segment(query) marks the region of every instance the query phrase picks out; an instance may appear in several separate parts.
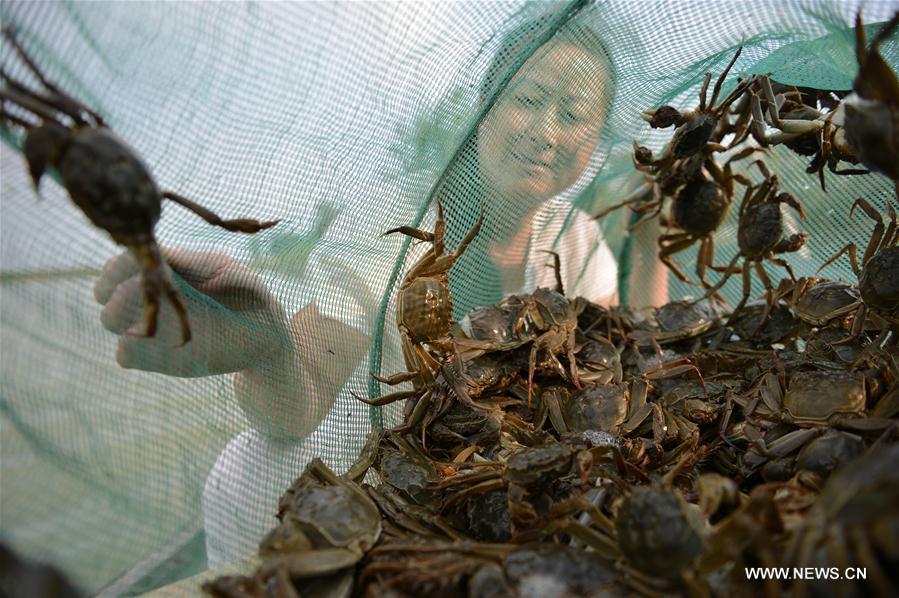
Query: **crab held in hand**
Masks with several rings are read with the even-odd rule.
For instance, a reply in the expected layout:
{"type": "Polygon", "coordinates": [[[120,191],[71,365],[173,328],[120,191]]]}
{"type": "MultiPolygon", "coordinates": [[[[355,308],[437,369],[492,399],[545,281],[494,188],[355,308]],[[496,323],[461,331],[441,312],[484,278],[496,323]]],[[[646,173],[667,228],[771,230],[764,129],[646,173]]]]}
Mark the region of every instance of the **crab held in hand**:
{"type": "Polygon", "coordinates": [[[154,235],[154,226],[161,216],[161,199],[169,199],[194,212],[209,223],[235,232],[254,233],[275,225],[278,221],[261,222],[253,219],[223,220],[213,212],[174,192],[160,191],[139,155],[110,129],[98,114],[48,81],[15,37],[11,28],[5,28],[2,34],[16,51],[29,70],[41,83],[43,90],[35,92],[0,68],[4,85],[0,93],[0,125],[7,129],[15,125],[25,130],[23,150],[36,191],[47,167],[54,168],[73,201],[97,227],[106,231],[116,243],[126,246],[141,269],[144,298],[144,333],[133,333],[153,337],[156,331],[160,295],[164,293],[175,309],[181,322],[181,345],[186,344],[191,336],[186,308],[170,278],[154,235]],[[7,106],[15,107],[15,113],[8,111],[7,106]]]}

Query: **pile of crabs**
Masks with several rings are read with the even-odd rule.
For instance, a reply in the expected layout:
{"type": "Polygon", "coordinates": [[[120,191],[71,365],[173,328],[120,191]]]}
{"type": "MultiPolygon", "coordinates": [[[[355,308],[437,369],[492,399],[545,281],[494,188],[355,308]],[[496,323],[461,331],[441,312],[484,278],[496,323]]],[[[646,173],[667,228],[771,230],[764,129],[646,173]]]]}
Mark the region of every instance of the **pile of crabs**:
{"type": "MultiPolygon", "coordinates": [[[[860,263],[854,244],[845,247],[857,276],[857,283],[796,276],[777,254],[798,249],[807,239],[802,233],[783,238],[780,203],[802,210],[762,162],[763,182],[755,185],[731,171],[731,163],[775,142],[814,156],[810,171],[837,170],[840,161],[855,162],[896,180],[897,131],[888,128],[893,144],[867,153],[853,142],[851,119],[878,118],[877,100],[899,121],[899,92],[856,82],[855,97],[778,86],[764,76],[747,79],[716,106],[725,71],[706,104],[707,75],[699,109],[687,115],[666,107],[646,113],[653,127],[675,126],[674,136],[658,157],[638,145],[634,160],[647,177],[649,194],[623,202],[648,219],[670,204],[669,225],[680,230],[660,239],[660,256],[678,277],[688,280],[670,256],[699,241],[696,283],[706,291],[699,300],[672,302],[649,312],[605,307],[563,294],[562,283],[471,311],[460,323],[453,322],[447,273],[480,230],[480,220],[451,255],[444,252],[442,208],[434,232],[404,227],[392,230],[432,244],[432,249],[411,268],[400,289],[397,315],[408,371],[377,379],[405,389],[364,401],[377,407],[404,400],[403,424],[372,435],[354,466],[338,476],[319,460],[313,461],[279,501],[278,526],[259,544],[260,567],[252,575],[221,577],[203,587],[216,596],[439,596],[713,595],[748,594],[898,595],[899,582],[899,228],[891,206],[886,221],[864,198],[855,202],[875,223],[860,263]],[[739,184],[747,187],[740,209],[739,253],[727,266],[715,266],[712,237],[739,184]],[[717,295],[728,276],[743,273],[743,297],[735,309],[727,308],[717,295]],[[719,166],[714,154],[734,149],[723,141],[752,137],[756,142],[719,166]],[[751,272],[757,272],[765,286],[765,297],[749,302],[751,272]],[[788,276],[774,284],[761,262],[784,266],[788,276]],[[845,120],[820,112],[827,101],[845,104],[845,120]],[[760,567],[778,567],[783,574],[766,578],[750,573],[760,567]],[[715,285],[706,281],[709,269],[724,274],[715,285]]],[[[886,34],[879,34],[868,51],[859,37],[860,78],[884,74],[876,47],[886,34]]],[[[884,30],[897,27],[899,13],[884,30]]]]}
{"type": "MultiPolygon", "coordinates": [[[[316,459],[279,501],[279,525],[259,546],[261,566],[251,577],[223,577],[205,587],[212,595],[386,595],[557,596],[617,594],[711,594],[798,591],[893,595],[899,587],[899,467],[899,371],[896,348],[874,344],[882,331],[863,329],[847,343],[834,343],[853,335],[850,322],[863,302],[857,288],[842,282],[785,279],[769,317],[757,325],[768,301],[751,302],[738,314],[727,314],[711,301],[670,303],[645,316],[624,308],[607,309],[549,288],[474,310],[444,337],[423,341],[421,327],[404,327],[413,371],[382,379],[390,384],[411,380],[413,387],[369,401],[377,405],[406,400],[403,426],[373,435],[355,466],[339,477],[316,459]],[[866,581],[748,580],[745,568],[759,566],[866,570],[866,581]]],[[[433,284],[440,276],[406,280],[406,316],[416,306],[408,302],[418,283],[433,284]]]]}

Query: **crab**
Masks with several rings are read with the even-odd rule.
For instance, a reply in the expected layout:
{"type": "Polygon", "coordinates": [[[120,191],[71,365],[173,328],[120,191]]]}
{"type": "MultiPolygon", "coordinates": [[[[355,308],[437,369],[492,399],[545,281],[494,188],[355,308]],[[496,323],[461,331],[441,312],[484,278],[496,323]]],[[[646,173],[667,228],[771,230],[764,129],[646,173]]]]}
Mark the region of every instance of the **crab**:
{"type": "Polygon", "coordinates": [[[743,50],[741,46],[715,83],[710,101],[706,102],[706,95],[712,76],[710,72],[705,75],[699,96],[699,106],[692,111],[683,113],[667,105],[655,110],[644,111],[643,118],[654,128],[666,128],[672,125],[676,127],[675,134],[663,152],[663,156],[657,161],[664,162],[669,156],[678,159],[691,157],[705,150],[722,117],[726,117],[729,106],[742,95],[751,84],[751,80],[743,81],[737,84],[736,88],[722,100],[720,104],[716,104],[724,80],[743,50]]]}
{"type": "Polygon", "coordinates": [[[492,351],[506,351],[530,345],[527,350],[528,376],[528,406],[530,407],[538,361],[538,357],[542,354],[553,370],[576,386],[581,386],[576,360],[578,317],[587,306],[587,302],[579,298],[572,301],[564,296],[561,282],[559,256],[553,253],[557,284],[555,289],[539,288],[530,294],[509,296],[497,306],[477,308],[464,318],[473,338],[458,338],[453,341],[463,359],[468,360],[492,351]],[[563,353],[567,357],[568,367],[563,366],[557,355],[563,353]]]}
{"type": "MultiPolygon", "coordinates": [[[[625,199],[596,213],[593,218],[598,219],[624,206],[630,206],[634,213],[642,214],[639,220],[628,227],[631,232],[662,213],[666,198],[673,199],[668,218],[663,220],[666,226],[678,228],[684,232],[667,234],[659,241],[660,249],[668,249],[665,256],[684,250],[699,241],[705,242],[703,251],[712,251],[706,245],[712,234],[726,215],[734,195],[736,182],[749,186],[749,180],[733,171],[731,163],[764,149],[755,147],[747,147],[732,155],[722,167],[713,158],[713,152],[729,149],[717,143],[709,143],[710,151],[700,153],[681,159],[654,160],[650,151],[634,142],[635,154],[635,168],[645,174],[647,180],[639,186],[625,199]]],[[[716,140],[724,137],[725,132],[724,128],[712,138],[716,140]]],[[[678,270],[673,272],[687,282],[691,282],[678,270]]]]}
{"type": "Polygon", "coordinates": [[[259,553],[263,560],[253,577],[263,582],[271,578],[312,578],[350,570],[377,541],[382,530],[380,512],[367,493],[354,483],[336,475],[319,459],[314,459],[279,501],[278,519],[281,523],[260,542],[259,553]]]}
{"type": "MultiPolygon", "coordinates": [[[[895,572],[890,566],[899,550],[895,532],[898,524],[896,504],[899,499],[899,477],[896,466],[899,455],[899,446],[893,443],[874,447],[859,458],[852,461],[829,478],[819,497],[797,530],[783,561],[785,565],[804,567],[820,566],[824,563],[843,568],[851,566],[863,567],[867,575],[866,592],[884,596],[895,595],[897,591],[895,572]]],[[[810,588],[806,582],[795,590],[811,593],[820,588],[810,588]]],[[[851,587],[837,588],[839,592],[850,593],[851,587]]]]}
{"type": "Polygon", "coordinates": [[[448,496],[443,503],[441,511],[447,512],[463,501],[467,502],[475,495],[505,490],[508,497],[508,512],[511,519],[511,530],[514,535],[517,531],[534,529],[540,521],[546,517],[553,502],[552,493],[558,479],[577,469],[582,460],[577,458],[578,451],[565,444],[553,441],[548,444],[518,448],[504,461],[493,461],[480,468],[477,473],[448,479],[436,487],[441,490],[462,485],[461,489],[448,496]]]}
{"type": "Polygon", "coordinates": [[[853,93],[844,100],[846,140],[863,164],[874,171],[884,174],[893,181],[899,195],[899,79],[878,51],[879,45],[891,35],[899,25],[899,10],[895,13],[888,23],[882,28],[867,48],[860,10],[856,17],[856,52],[859,68],[858,74],[853,83],[853,93]]]}
{"type": "Polygon", "coordinates": [[[790,308],[778,302],[771,309],[765,300],[748,302],[733,319],[731,323],[733,330],[741,340],[747,342],[753,347],[768,347],[777,343],[784,344],[792,340],[801,332],[803,325],[802,320],[798,318],[790,308]],[[767,311],[769,315],[762,325],[758,327],[758,322],[767,311]]]}
{"type": "Polygon", "coordinates": [[[766,76],[759,77],[753,87],[752,92],[745,96],[750,102],[751,108],[749,112],[753,117],[749,131],[757,142],[763,146],[781,143],[800,156],[812,156],[819,155],[821,151],[821,138],[820,133],[828,113],[839,109],[842,98],[849,94],[851,90],[826,90],[788,85],[776,82],[766,76]],[[766,125],[775,127],[779,131],[772,133],[767,133],[766,125]],[[760,102],[757,93],[761,93],[764,104],[760,102]]]}
{"type": "Polygon", "coordinates": [[[899,245],[899,231],[895,209],[888,204],[890,222],[885,231],[883,220],[876,210],[864,199],[858,198],[853,204],[850,210],[850,218],[856,207],[860,207],[865,213],[877,223],[863,255],[861,269],[858,263],[856,246],[852,243],[847,244],[821,266],[820,270],[848,252],[853,270],[858,278],[858,286],[862,301],[857,303],[850,334],[842,342],[848,342],[858,337],[864,329],[867,314],[869,310],[887,323],[880,339],[875,344],[879,346],[885,339],[886,331],[892,331],[891,344],[896,342],[899,331],[899,245]]]}
{"type": "Polygon", "coordinates": [[[796,281],[786,279],[782,280],[777,291],[778,298],[783,298],[794,311],[798,318],[813,327],[828,327],[837,322],[841,322],[858,307],[860,298],[859,290],[854,286],[844,282],[808,277],[803,277],[796,281]]]}
{"type": "Polygon", "coordinates": [[[574,431],[598,430],[615,434],[625,430],[631,431],[637,428],[651,412],[652,408],[647,402],[648,383],[637,381],[632,384],[592,384],[572,393],[566,389],[558,387],[547,388],[540,397],[548,406],[549,417],[557,433],[564,434],[574,431]]]}
{"type": "Polygon", "coordinates": [[[687,249],[698,242],[700,246],[696,261],[696,272],[700,284],[706,288],[710,287],[705,278],[706,269],[714,263],[715,242],[714,234],[728,213],[734,194],[734,182],[737,181],[748,187],[751,183],[744,176],[732,174],[731,162],[745,158],[759,149],[750,147],[736,153],[726,162],[723,169],[719,169],[712,158],[707,159],[703,165],[714,173],[711,179],[698,172],[676,194],[670,208],[670,218],[668,224],[683,231],[661,235],[658,240],[659,258],[676,276],[685,282],[694,284],[672,260],[672,256],[687,249]]]}
{"type": "Polygon", "coordinates": [[[620,352],[616,346],[606,338],[597,336],[592,336],[580,342],[577,351],[577,356],[579,364],[578,375],[581,383],[595,383],[599,384],[620,383],[623,379],[623,375],[620,352]]]}
{"type": "MultiPolygon", "coordinates": [[[[634,166],[649,179],[624,200],[597,213],[597,219],[624,206],[638,204],[631,209],[643,216],[628,229],[633,230],[661,213],[665,198],[671,197],[679,205],[672,206],[671,223],[683,231],[660,239],[663,260],[670,264],[669,256],[683,250],[697,242],[702,242],[700,259],[696,267],[701,270],[707,262],[704,258],[714,250],[709,243],[711,235],[725,216],[733,195],[734,180],[745,181],[741,176],[731,174],[730,162],[761,150],[749,147],[732,157],[723,168],[715,162],[712,153],[729,149],[720,143],[725,136],[733,133],[736,137],[732,146],[742,141],[742,129],[748,122],[748,110],[732,125],[728,120],[729,106],[747,90],[754,79],[740,81],[735,88],[721,103],[716,105],[724,80],[741,52],[741,47],[716,82],[708,105],[705,98],[712,75],[706,74],[699,97],[700,105],[692,111],[683,113],[670,106],[644,111],[643,118],[654,128],[677,127],[673,136],[657,159],[649,149],[634,142],[634,166]]],[[[676,267],[673,272],[685,281],[690,282],[676,267]]]]}
{"type": "Polygon", "coordinates": [[[382,377],[372,373],[373,377],[382,383],[393,385],[412,380],[417,382],[412,389],[389,393],[373,399],[367,399],[352,393],[355,398],[371,406],[383,406],[404,399],[409,399],[404,425],[392,429],[396,432],[408,432],[420,426],[422,445],[426,445],[426,435],[430,426],[458,402],[469,407],[486,411],[499,411],[498,407],[482,404],[475,401],[471,393],[477,396],[489,383],[505,384],[513,378],[498,369],[493,372],[497,377],[489,381],[480,381],[486,386],[479,386],[479,382],[466,375],[462,358],[455,352],[437,364],[437,370],[433,373],[426,366],[415,372],[401,372],[388,377],[382,377]]]}
{"type": "Polygon", "coordinates": [[[847,370],[844,366],[827,362],[812,369],[801,369],[788,374],[781,363],[775,367],[779,374],[769,371],[761,376],[755,390],[754,400],[738,399],[744,405],[743,412],[747,421],[742,430],[754,445],[743,456],[743,463],[752,470],[772,459],[781,459],[794,453],[820,436],[829,428],[837,428],[861,434],[879,435],[896,428],[895,420],[866,414],[866,407],[872,396],[875,384],[871,376],[847,370]],[[758,432],[756,425],[769,426],[769,431],[764,437],[758,432]]]}
{"type": "Polygon", "coordinates": [[[18,41],[12,29],[8,27],[3,30],[3,35],[43,87],[43,91],[34,91],[1,68],[0,72],[4,85],[0,95],[0,125],[7,129],[15,125],[24,130],[23,150],[36,193],[47,167],[55,168],[70,197],[95,226],[107,232],[115,242],[126,247],[140,268],[144,297],[143,332],[133,329],[128,331],[131,335],[153,337],[156,332],[160,297],[164,293],[178,314],[181,328],[180,346],[190,341],[191,334],[187,310],[165,267],[165,262],[153,232],[160,217],[162,199],[168,199],[195,213],[210,224],[232,231],[252,234],[274,226],[278,220],[261,222],[253,219],[224,220],[208,209],[175,192],[160,190],[138,153],[112,131],[99,114],[46,79],[37,65],[18,41]],[[7,110],[7,104],[18,109],[16,114],[7,110]]]}
{"type": "Polygon", "coordinates": [[[673,301],[653,310],[653,315],[656,326],[648,329],[642,328],[632,331],[629,336],[638,345],[649,345],[653,344],[662,345],[695,338],[715,328],[720,322],[721,318],[715,306],[711,302],[703,301],[673,301]]]}
{"type": "Polygon", "coordinates": [[[762,147],[782,143],[800,155],[813,155],[812,161],[807,169],[808,173],[818,173],[822,190],[826,191],[824,172],[825,165],[836,175],[864,175],[870,171],[863,169],[839,169],[839,162],[859,163],[855,151],[850,144],[843,124],[844,108],[842,102],[825,114],[814,107],[788,100],[782,94],[779,99],[774,93],[769,77],[760,77],[759,81],[760,93],[765,97],[767,110],[763,109],[758,95],[752,91],[751,107],[753,115],[751,130],[754,138],[762,147]],[[767,134],[766,125],[777,129],[777,133],[767,134]]]}
{"type": "MultiPolygon", "coordinates": [[[[770,172],[763,162],[756,162],[766,179],[757,186],[748,188],[741,203],[737,235],[739,250],[727,267],[713,266],[715,270],[724,271],[722,278],[704,294],[703,299],[713,296],[726,282],[732,274],[743,272],[743,295],[733,313],[737,314],[749,298],[751,287],[751,274],[753,267],[765,287],[769,310],[773,308],[776,298],[775,290],[763,266],[763,261],[769,261],[784,268],[792,281],[796,279],[789,262],[774,256],[778,254],[797,251],[804,245],[808,235],[804,233],[795,233],[783,239],[783,218],[780,204],[784,203],[795,209],[803,220],[804,216],[800,203],[791,194],[779,191],[779,178],[770,172]],[[742,258],[744,264],[739,268],[736,263],[742,258]]],[[[759,328],[766,320],[769,312],[765,312],[758,326],[759,328]]]]}
{"type": "Polygon", "coordinates": [[[698,368],[688,359],[682,358],[661,364],[627,383],[593,384],[573,392],[561,387],[549,387],[541,394],[541,399],[547,406],[550,421],[558,434],[563,435],[573,432],[599,431],[627,435],[634,433],[650,417],[654,442],[661,443],[670,436],[685,440],[696,427],[684,421],[683,417],[668,408],[673,405],[663,400],[648,402],[647,397],[653,381],[671,380],[688,373],[695,374],[699,380],[699,392],[707,395],[707,389],[698,368]]]}
{"type": "Polygon", "coordinates": [[[435,371],[439,366],[438,357],[433,356],[432,351],[439,355],[448,351],[451,344],[450,334],[453,326],[452,313],[453,308],[448,276],[449,271],[480,231],[483,220],[483,213],[452,254],[445,255],[445,223],[442,203],[438,201],[435,227],[433,232],[423,231],[412,227],[404,226],[388,230],[381,236],[400,233],[432,244],[432,249],[412,267],[403,280],[397,298],[397,325],[404,338],[403,348],[406,364],[412,373],[427,375],[425,370],[435,371]]]}
{"type": "Polygon", "coordinates": [[[680,578],[693,564],[703,550],[703,541],[698,520],[679,492],[671,488],[637,487],[618,503],[615,519],[615,528],[617,541],[623,555],[634,568],[648,575],[673,580],[680,578]]]}
{"type": "Polygon", "coordinates": [[[559,290],[540,288],[530,295],[510,297],[503,305],[519,314],[515,329],[520,338],[523,333],[532,338],[528,363],[528,403],[530,407],[535,370],[538,355],[542,350],[556,366],[559,373],[567,378],[577,387],[581,387],[575,357],[577,324],[579,311],[583,307],[580,302],[568,300],[559,290]],[[567,371],[558,361],[555,354],[563,352],[567,356],[569,364],[567,371]]]}

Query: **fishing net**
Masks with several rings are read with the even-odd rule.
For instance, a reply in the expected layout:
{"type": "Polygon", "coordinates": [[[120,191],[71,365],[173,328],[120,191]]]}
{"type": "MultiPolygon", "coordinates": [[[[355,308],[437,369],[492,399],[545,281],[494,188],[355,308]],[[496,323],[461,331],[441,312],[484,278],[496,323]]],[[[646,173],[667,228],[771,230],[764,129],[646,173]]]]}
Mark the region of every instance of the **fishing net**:
{"type": "MultiPolygon", "coordinates": [[[[123,251],[77,209],[56,178],[43,180],[39,202],[20,151],[21,129],[3,131],[0,299],[2,303],[0,398],[2,537],[27,556],[57,563],[88,593],[139,593],[250,553],[274,520],[275,500],[312,457],[320,457],[338,472],[350,466],[371,428],[396,425],[402,407],[372,408],[356,399],[394,391],[369,376],[405,371],[394,307],[404,276],[430,244],[385,231],[403,225],[433,231],[438,198],[445,212],[447,253],[452,253],[482,215],[482,230],[450,271],[455,320],[514,291],[553,284],[550,249],[559,253],[567,294],[616,299],[640,308],[702,293],[668,273],[653,274],[658,223],[627,232],[634,216],[624,208],[602,219],[596,235],[590,215],[622,200],[642,182],[633,165],[632,139],[656,152],[670,139],[671,131],[651,129],[638,114],[664,104],[692,110],[705,72],[718,76],[743,45],[722,93],[732,90],[738,77],[769,74],[783,84],[834,90],[850,90],[856,70],[853,28],[857,3],[758,1],[740,3],[600,2],[527,3],[138,3],[2,2],[2,18],[50,80],[97,111],[147,162],[159,186],[191,198],[226,218],[280,219],[279,225],[251,236],[228,233],[169,203],[155,232],[176,267],[176,285],[190,306],[194,340],[181,349],[172,309],[164,300],[155,341],[111,333],[143,326],[139,287],[127,261],[106,262],[123,251]],[[532,122],[537,114],[552,113],[552,123],[532,122]],[[519,228],[536,208],[532,228],[519,228]]],[[[848,241],[864,248],[874,223],[848,209],[858,196],[884,214],[894,186],[883,175],[839,176],[825,171],[826,193],[806,168],[809,160],[780,145],[767,151],[765,161],[805,209],[805,221],[785,210],[787,232],[809,232],[807,246],[786,256],[797,276],[809,275],[848,241]]],[[[727,264],[736,251],[736,209],[718,229],[716,263],[727,264]]],[[[863,5],[868,38],[899,4],[871,0],[863,5]]],[[[33,87],[38,84],[7,40],[3,43],[3,69],[33,87]]],[[[856,281],[846,259],[827,268],[827,277],[856,281]]],[[[896,70],[899,52],[894,35],[880,51],[896,70]]],[[[721,290],[733,306],[741,296],[739,275],[721,290]]],[[[748,158],[733,168],[758,183],[761,175],[748,158]]],[[[696,246],[674,257],[691,273],[696,246]]],[[[752,297],[764,290],[755,279],[752,297]]]]}

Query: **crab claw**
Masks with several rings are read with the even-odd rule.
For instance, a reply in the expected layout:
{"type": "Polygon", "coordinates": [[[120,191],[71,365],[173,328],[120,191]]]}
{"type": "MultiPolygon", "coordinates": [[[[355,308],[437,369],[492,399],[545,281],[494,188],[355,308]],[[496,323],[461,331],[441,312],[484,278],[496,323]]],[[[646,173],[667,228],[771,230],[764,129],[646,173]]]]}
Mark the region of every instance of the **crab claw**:
{"type": "Polygon", "coordinates": [[[639,164],[644,165],[650,165],[653,161],[652,151],[645,147],[640,145],[634,139],[632,143],[634,151],[634,161],[639,164]]]}
{"type": "Polygon", "coordinates": [[[650,124],[651,128],[666,128],[672,125],[678,126],[683,123],[684,119],[678,110],[671,106],[666,105],[653,110],[646,110],[641,113],[641,118],[650,124]]]}

